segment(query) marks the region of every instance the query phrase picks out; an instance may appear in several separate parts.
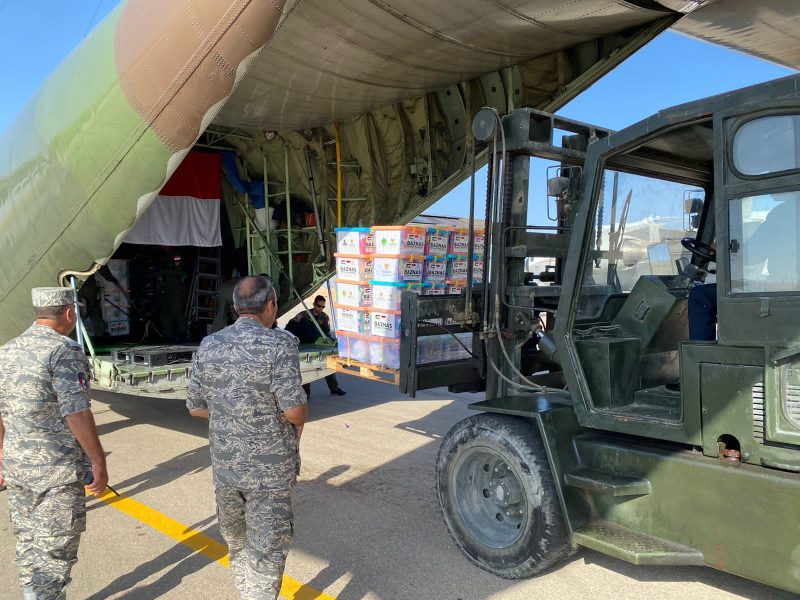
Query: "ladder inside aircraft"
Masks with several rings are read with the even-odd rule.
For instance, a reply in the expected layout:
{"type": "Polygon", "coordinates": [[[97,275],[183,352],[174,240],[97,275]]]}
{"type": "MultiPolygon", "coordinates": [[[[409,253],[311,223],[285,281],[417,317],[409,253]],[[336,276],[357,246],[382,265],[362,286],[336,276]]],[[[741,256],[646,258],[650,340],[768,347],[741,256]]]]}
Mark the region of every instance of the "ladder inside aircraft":
{"type": "Polygon", "coordinates": [[[188,301],[185,313],[188,322],[199,322],[207,324],[212,323],[216,314],[221,283],[220,248],[198,248],[195,264],[195,268],[188,301]]]}

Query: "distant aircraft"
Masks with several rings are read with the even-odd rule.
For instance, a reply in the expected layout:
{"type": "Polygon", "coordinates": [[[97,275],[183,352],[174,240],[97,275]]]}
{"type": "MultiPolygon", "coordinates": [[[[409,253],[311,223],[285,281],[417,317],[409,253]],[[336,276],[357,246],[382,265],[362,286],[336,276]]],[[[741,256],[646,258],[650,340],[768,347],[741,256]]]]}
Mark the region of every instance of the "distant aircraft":
{"type": "Polygon", "coordinates": [[[282,273],[282,310],[296,301],[289,286],[303,293],[330,273],[329,232],[333,226],[405,223],[449,191],[470,172],[473,147],[469,123],[478,108],[491,105],[501,113],[525,105],[554,112],[667,28],[795,68],[800,67],[800,18],[794,0],[595,0],[548,2],[541,0],[440,0],[432,3],[409,0],[199,0],[189,3],[131,0],[121,3],[52,74],[0,140],[0,343],[19,333],[31,322],[30,287],[56,284],[70,272],[82,279],[111,257],[191,149],[233,149],[240,178],[266,188],[268,209],[283,204],[285,228],[295,231],[269,232],[269,217],[259,225],[236,213],[237,198],[226,179],[222,190],[234,245],[250,248],[250,270],[282,273]],[[270,246],[259,265],[254,256],[258,242],[270,246]],[[323,245],[309,228],[323,226],[323,245]],[[317,215],[312,217],[312,196],[316,196],[317,215]]]}

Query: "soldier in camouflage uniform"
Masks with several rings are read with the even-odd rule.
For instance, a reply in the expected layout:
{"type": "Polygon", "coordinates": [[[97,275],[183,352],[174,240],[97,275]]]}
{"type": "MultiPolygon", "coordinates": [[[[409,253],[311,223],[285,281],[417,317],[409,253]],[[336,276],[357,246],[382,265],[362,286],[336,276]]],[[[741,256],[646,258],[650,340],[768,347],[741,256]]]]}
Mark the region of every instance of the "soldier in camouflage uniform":
{"type": "Polygon", "coordinates": [[[87,474],[87,455],[91,462],[94,480],[88,488],[94,494],[103,493],[107,482],[105,459],[90,409],[89,388],[89,363],[79,345],[67,336],[74,330],[77,321],[74,291],[69,288],[33,288],[32,297],[36,320],[26,331],[0,348],[0,483],[6,482],[12,527],[17,539],[16,558],[23,595],[26,600],[59,600],[65,597],[64,589],[70,581],[70,572],[76,561],[80,535],[85,528],[86,516],[84,482],[87,474]]]}
{"type": "Polygon", "coordinates": [[[240,319],[228,327],[205,338],[195,355],[186,404],[193,416],[209,418],[209,440],[220,530],[228,545],[237,588],[244,600],[277,598],[293,531],[291,501],[291,490],[299,470],[298,443],[307,413],[306,396],[301,386],[297,338],[281,329],[271,329],[277,310],[275,290],[266,278],[246,276],[234,288],[234,305],[240,319]]]}

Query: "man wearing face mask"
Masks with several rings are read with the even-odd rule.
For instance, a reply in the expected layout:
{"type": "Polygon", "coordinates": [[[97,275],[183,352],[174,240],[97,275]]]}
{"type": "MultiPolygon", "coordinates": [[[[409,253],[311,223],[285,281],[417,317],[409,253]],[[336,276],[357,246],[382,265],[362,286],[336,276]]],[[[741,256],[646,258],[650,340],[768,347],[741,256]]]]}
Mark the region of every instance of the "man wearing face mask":
{"type": "Polygon", "coordinates": [[[16,561],[24,600],[60,600],[64,598],[72,567],[76,562],[81,532],[85,531],[86,515],[84,480],[88,480],[86,458],[90,461],[94,480],[86,487],[93,495],[104,493],[108,479],[104,452],[98,438],[89,398],[89,364],[81,347],[69,337],[77,323],[75,292],[70,288],[33,288],[32,299],[36,320],[26,331],[0,348],[0,484],[6,483],[11,521],[16,540],[16,561]]]}

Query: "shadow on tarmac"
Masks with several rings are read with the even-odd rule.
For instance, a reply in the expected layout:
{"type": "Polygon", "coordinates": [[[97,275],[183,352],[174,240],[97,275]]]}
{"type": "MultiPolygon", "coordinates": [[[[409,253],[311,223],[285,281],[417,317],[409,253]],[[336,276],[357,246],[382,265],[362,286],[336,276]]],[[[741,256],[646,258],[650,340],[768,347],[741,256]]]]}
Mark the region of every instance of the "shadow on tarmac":
{"type": "MultiPolygon", "coordinates": [[[[429,439],[420,447],[389,462],[369,469],[351,464],[338,464],[312,479],[300,479],[293,497],[294,513],[302,516],[295,524],[294,550],[328,561],[296,598],[306,600],[316,597],[308,588],[323,590],[348,579],[336,596],[343,600],[359,599],[371,594],[393,599],[440,598],[467,600],[512,594],[519,582],[500,579],[471,565],[459,552],[449,536],[439,511],[433,476],[439,440],[454,423],[465,416],[464,405],[480,397],[469,393],[455,399],[442,390],[427,391],[421,400],[452,400],[421,418],[399,423],[394,427],[429,439]]],[[[559,569],[570,569],[573,562],[582,561],[642,582],[695,582],[752,599],[789,599],[797,596],[707,568],[635,566],[585,549],[543,575],[526,584],[532,593],[548,593],[549,578],[564,578],[559,569]]],[[[124,574],[89,599],[97,600],[130,590],[125,596],[146,599],[155,598],[178,585],[188,575],[209,565],[209,559],[178,543],[170,550],[124,574]],[[169,568],[151,584],[133,590],[137,583],[169,568]]],[[[207,423],[189,416],[182,401],[136,397],[94,392],[92,398],[127,419],[98,426],[101,435],[126,427],[145,423],[207,438],[207,423]]],[[[399,393],[386,393],[385,385],[346,378],[343,386],[350,394],[332,398],[323,387],[310,397],[310,422],[346,414],[399,399],[399,393]]],[[[206,447],[177,456],[115,485],[129,497],[210,466],[210,458],[206,447]]],[[[213,538],[222,540],[213,516],[192,526],[213,538]]],[[[591,597],[592,588],[575,589],[575,597],[591,597]]]]}
{"type": "MultiPolygon", "coordinates": [[[[184,578],[208,566],[210,558],[198,553],[185,544],[178,543],[162,554],[145,563],[139,565],[130,572],[120,576],[101,590],[93,594],[86,600],[103,600],[115,594],[126,592],[122,597],[133,598],[137,600],[149,600],[158,598],[168,591],[178,587],[184,578]],[[157,580],[136,589],[138,583],[160,572],[157,580]],[[161,573],[165,568],[169,568],[166,572],[161,573]]],[[[216,539],[222,539],[216,523],[201,531],[202,534],[216,539]]],[[[208,518],[191,527],[198,531],[216,518],[208,518]]],[[[215,561],[225,555],[211,557],[215,561]]]]}

